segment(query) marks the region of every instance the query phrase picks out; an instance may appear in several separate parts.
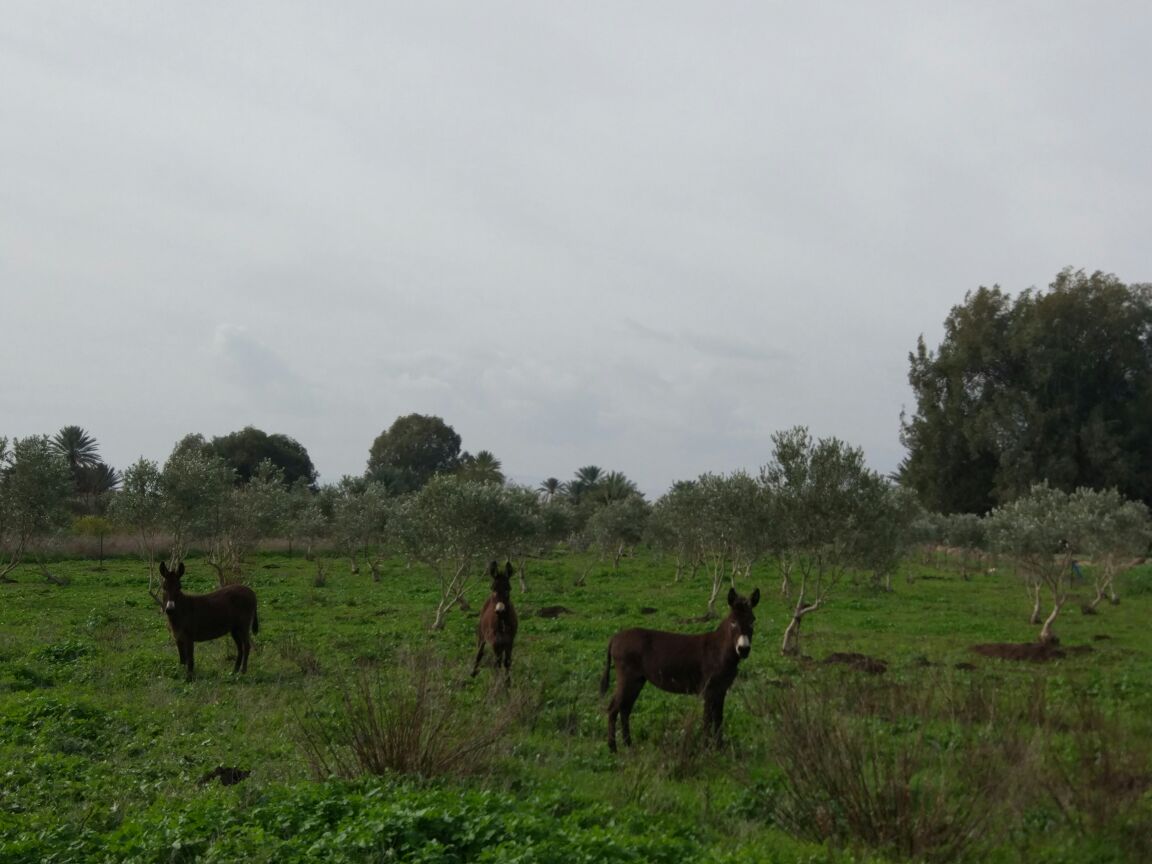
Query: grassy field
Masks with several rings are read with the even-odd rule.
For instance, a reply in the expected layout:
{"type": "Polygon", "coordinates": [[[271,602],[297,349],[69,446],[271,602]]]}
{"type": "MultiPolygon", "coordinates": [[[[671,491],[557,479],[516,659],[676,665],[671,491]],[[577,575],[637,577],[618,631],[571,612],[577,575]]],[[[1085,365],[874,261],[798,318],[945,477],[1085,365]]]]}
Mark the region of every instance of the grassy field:
{"type": "MultiPolygon", "coordinates": [[[[699,741],[700,701],[645,688],[633,716],[634,748],[613,758],[606,748],[605,704],[597,690],[609,635],[627,625],[701,632],[708,589],[703,579],[673,582],[673,565],[644,554],[623,562],[619,574],[597,565],[582,588],[573,584],[583,564],[563,557],[530,563],[527,593],[513,592],[522,623],[508,691],[488,669],[470,679],[476,619],[487,581],[475,582],[472,612],[452,612],[443,631],[429,631],[438,591],[428,572],[391,561],[379,584],[334,562],[325,585],[315,585],[315,566],[299,558],[268,554],[252,561],[250,582],[260,598],[260,626],[247,677],[231,677],[231,639],[197,645],[197,680],[186,683],[162,615],[147,593],[143,565],[130,558],[52,563],[67,585],[48,584],[34,567],[15,572],[16,584],[0,585],[0,861],[678,861],[1152,861],[1152,571],[1133,571],[1120,584],[1123,602],[1089,617],[1070,603],[1056,623],[1067,657],[1041,664],[988,660],[968,650],[973,643],[1033,641],[1026,593],[1009,572],[984,573],[967,582],[949,570],[911,563],[890,594],[845,581],[826,608],[804,620],[802,659],[782,659],[778,648],[789,610],[767,565],[740,590],[763,589],[753,648],[728,699],[723,748],[699,741]],[[382,746],[436,722],[447,751],[428,775],[320,776],[352,758],[347,719],[375,711],[382,746]],[[883,675],[822,661],[833,652],[857,652],[887,663],[883,675]],[[252,772],[234,786],[220,783],[218,767],[252,772]],[[561,605],[569,614],[543,619],[535,611],[561,605]],[[478,741],[476,753],[462,757],[450,748],[478,741]]],[[[184,586],[194,592],[213,588],[210,568],[192,558],[184,586]]]]}

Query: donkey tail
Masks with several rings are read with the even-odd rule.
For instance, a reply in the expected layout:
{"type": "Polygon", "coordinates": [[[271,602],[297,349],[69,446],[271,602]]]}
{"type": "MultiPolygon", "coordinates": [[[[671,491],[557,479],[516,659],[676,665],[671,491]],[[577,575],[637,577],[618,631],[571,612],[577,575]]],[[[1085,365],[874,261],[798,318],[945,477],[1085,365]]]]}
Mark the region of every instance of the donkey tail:
{"type": "Polygon", "coordinates": [[[254,607],[253,611],[252,624],[252,633],[259,633],[259,623],[257,610],[254,607]]]}
{"type": "Polygon", "coordinates": [[[601,697],[607,692],[609,685],[610,675],[612,667],[612,640],[610,640],[608,646],[605,668],[600,681],[599,690],[601,697]]]}

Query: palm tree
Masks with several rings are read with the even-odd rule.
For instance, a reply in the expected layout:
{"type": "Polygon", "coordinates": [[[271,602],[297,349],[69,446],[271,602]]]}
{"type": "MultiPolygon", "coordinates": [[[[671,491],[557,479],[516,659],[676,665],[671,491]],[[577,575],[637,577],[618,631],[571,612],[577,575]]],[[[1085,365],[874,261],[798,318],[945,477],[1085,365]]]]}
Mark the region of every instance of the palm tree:
{"type": "Polygon", "coordinates": [[[98,460],[95,465],[79,469],[75,475],[76,491],[85,512],[102,514],[105,508],[108,494],[118,488],[122,479],[119,471],[98,460]]]}
{"type": "Polygon", "coordinates": [[[637,494],[638,490],[635,483],[628,478],[622,472],[612,471],[602,477],[595,490],[596,498],[605,503],[623,500],[637,494]]]}
{"type": "Polygon", "coordinates": [[[500,460],[492,453],[486,450],[480,450],[473,456],[465,453],[461,458],[459,474],[462,478],[472,481],[499,485],[503,484],[505,479],[501,469],[502,467],[500,460]]]}
{"type": "Polygon", "coordinates": [[[545,495],[545,502],[549,503],[566,490],[567,485],[554,477],[549,477],[541,483],[537,490],[545,495]]]}
{"type": "Polygon", "coordinates": [[[51,440],[52,448],[66,459],[75,477],[80,469],[93,467],[99,463],[98,444],[82,427],[72,425],[63,427],[51,440]]]}
{"type": "Polygon", "coordinates": [[[573,480],[568,483],[568,492],[574,503],[577,503],[597,486],[603,476],[603,472],[601,468],[595,465],[589,465],[578,469],[573,480]]]}
{"type": "Polygon", "coordinates": [[[102,492],[111,491],[119,482],[119,477],[114,470],[103,464],[98,453],[98,445],[95,439],[80,426],[71,425],[63,427],[50,441],[49,445],[53,451],[64,459],[68,466],[72,477],[73,495],[70,505],[75,513],[87,513],[97,511],[102,492]]]}

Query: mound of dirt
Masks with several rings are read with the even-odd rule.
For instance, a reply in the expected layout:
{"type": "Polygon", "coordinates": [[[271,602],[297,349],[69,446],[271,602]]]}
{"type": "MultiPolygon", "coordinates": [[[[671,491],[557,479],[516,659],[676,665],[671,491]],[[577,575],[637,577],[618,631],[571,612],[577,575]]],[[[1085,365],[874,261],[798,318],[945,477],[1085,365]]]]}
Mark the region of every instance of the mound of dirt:
{"type": "Polygon", "coordinates": [[[537,609],[536,616],[544,618],[557,618],[563,615],[572,614],[572,611],[562,606],[548,606],[537,609]]]}
{"type": "Polygon", "coordinates": [[[887,662],[856,652],[836,652],[827,656],[823,662],[827,664],[843,664],[866,673],[875,675],[885,673],[887,669],[887,662]]]}
{"type": "Polygon", "coordinates": [[[221,784],[226,786],[233,785],[240,782],[250,776],[251,771],[234,767],[219,766],[200,778],[199,782],[202,786],[217,778],[221,784]]]}
{"type": "Polygon", "coordinates": [[[1066,657],[1066,652],[1054,643],[1046,643],[1035,642],[1031,643],[989,643],[973,645],[969,647],[972,652],[996,659],[1035,662],[1047,662],[1066,657]]]}
{"type": "Polygon", "coordinates": [[[652,607],[645,606],[640,608],[639,612],[643,615],[651,615],[657,613],[658,610],[652,607]]]}

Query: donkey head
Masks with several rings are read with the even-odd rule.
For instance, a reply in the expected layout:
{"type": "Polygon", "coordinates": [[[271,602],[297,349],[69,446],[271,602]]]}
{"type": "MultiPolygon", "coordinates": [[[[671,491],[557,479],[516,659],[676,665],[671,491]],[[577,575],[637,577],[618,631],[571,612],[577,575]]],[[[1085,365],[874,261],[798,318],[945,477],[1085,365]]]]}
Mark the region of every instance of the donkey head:
{"type": "Polygon", "coordinates": [[[758,603],[760,598],[760,592],[758,588],[746,599],[738,595],[733,587],[728,594],[727,600],[731,610],[727,620],[729,626],[733,644],[738,658],[743,659],[749,656],[751,648],[751,642],[755,617],[752,610],[758,603]]]}
{"type": "Polygon", "coordinates": [[[492,561],[489,566],[488,572],[491,578],[491,589],[498,599],[495,608],[498,613],[502,613],[510,605],[511,579],[514,571],[511,563],[507,561],[503,571],[500,570],[496,561],[492,561]]]}
{"type": "Polygon", "coordinates": [[[174,571],[168,569],[164,562],[160,562],[160,574],[163,580],[162,597],[163,607],[166,613],[172,613],[176,607],[176,600],[182,594],[181,579],[186,569],[182,560],[174,571]]]}

